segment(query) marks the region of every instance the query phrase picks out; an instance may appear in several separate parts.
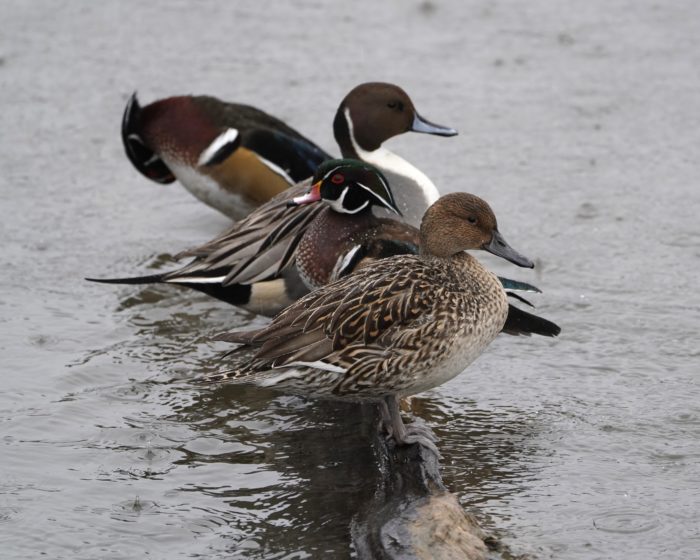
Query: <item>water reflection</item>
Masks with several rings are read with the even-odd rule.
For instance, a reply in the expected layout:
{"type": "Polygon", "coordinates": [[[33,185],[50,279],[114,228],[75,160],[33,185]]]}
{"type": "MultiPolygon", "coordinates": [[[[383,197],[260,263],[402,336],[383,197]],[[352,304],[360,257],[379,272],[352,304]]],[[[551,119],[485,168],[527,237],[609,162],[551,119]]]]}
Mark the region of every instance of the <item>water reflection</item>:
{"type": "MultiPolygon", "coordinates": [[[[102,388],[106,399],[128,406],[122,427],[105,427],[89,446],[109,448],[123,457],[100,475],[102,479],[116,481],[140,480],[166,485],[166,494],[177,502],[178,515],[188,531],[214,533],[223,539],[221,553],[264,558],[281,557],[291,552],[339,558],[352,556],[350,530],[354,517],[369,508],[380,482],[379,464],[372,447],[377,427],[376,407],[349,403],[307,400],[255,387],[201,384],[194,379],[247,358],[245,352],[221,359],[231,345],[208,342],[211,334],[227,329],[261,324],[264,320],[207,299],[165,288],[131,291],[119,304],[131,335],[116,344],[91,352],[83,364],[103,360],[143,366],[139,379],[120,386],[102,388]]],[[[531,474],[523,457],[534,452],[531,436],[536,425],[523,422],[517,413],[477,409],[473,402],[459,399],[415,398],[412,409],[434,427],[441,440],[445,482],[469,508],[519,491],[531,474]]],[[[156,499],[138,498],[144,509],[131,509],[136,496],[115,505],[114,519],[126,520],[146,514],[172,516],[172,507],[165,507],[156,499]]]]}
{"type": "Polygon", "coordinates": [[[542,454],[537,445],[537,435],[540,428],[538,418],[523,418],[523,412],[516,409],[492,408],[480,408],[476,402],[458,396],[448,399],[414,397],[412,404],[413,410],[432,425],[440,440],[439,446],[443,455],[443,478],[449,489],[458,494],[463,505],[468,509],[476,508],[488,502],[505,501],[510,496],[524,490],[537,475],[537,457],[542,454]]]}
{"type": "Polygon", "coordinates": [[[265,543],[266,552],[302,550],[312,553],[325,553],[340,557],[349,554],[349,527],[354,514],[373,496],[377,482],[377,470],[370,442],[375,425],[373,412],[355,404],[312,401],[283,396],[256,388],[221,386],[199,389],[198,396],[192,404],[175,412],[168,419],[186,422],[208,439],[226,443],[234,442],[250,447],[247,453],[211,454],[204,449],[188,453],[181,463],[195,467],[218,462],[234,469],[234,476],[223,478],[232,482],[231,486],[191,484],[182,491],[200,492],[219,498],[228,509],[225,519],[259,543],[265,543]],[[241,465],[250,465],[249,469],[241,469],[241,465]]]}

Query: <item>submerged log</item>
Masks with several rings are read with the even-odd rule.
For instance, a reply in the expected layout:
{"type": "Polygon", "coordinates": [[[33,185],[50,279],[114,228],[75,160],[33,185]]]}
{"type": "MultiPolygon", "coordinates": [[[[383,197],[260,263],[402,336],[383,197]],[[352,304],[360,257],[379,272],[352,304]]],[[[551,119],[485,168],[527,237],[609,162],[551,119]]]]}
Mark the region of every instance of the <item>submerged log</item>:
{"type": "Polygon", "coordinates": [[[383,475],[383,485],[378,490],[373,501],[355,523],[352,532],[354,546],[360,558],[376,560],[439,560],[444,559],[485,560],[503,558],[498,552],[499,546],[495,539],[486,535],[473,516],[465,512],[455,496],[446,489],[440,474],[439,458],[430,450],[420,445],[400,446],[378,434],[375,443],[383,475]]]}

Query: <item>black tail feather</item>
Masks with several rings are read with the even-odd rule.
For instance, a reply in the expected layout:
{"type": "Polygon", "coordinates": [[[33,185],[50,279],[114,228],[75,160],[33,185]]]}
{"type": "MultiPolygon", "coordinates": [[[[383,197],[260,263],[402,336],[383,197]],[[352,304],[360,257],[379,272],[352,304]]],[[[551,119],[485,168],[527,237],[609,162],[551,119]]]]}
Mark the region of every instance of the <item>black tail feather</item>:
{"type": "MultiPolygon", "coordinates": [[[[166,282],[169,284],[190,288],[232,305],[242,306],[244,307],[249,304],[252,290],[250,285],[236,284],[224,287],[219,284],[207,284],[189,283],[184,282],[166,282]]],[[[85,278],[85,280],[98,283],[109,284],[138,285],[166,283],[163,273],[136,277],[116,278],[85,278]]]]}
{"type": "Polygon", "coordinates": [[[552,337],[559,335],[562,329],[553,322],[524,311],[514,306],[509,304],[508,316],[502,331],[507,334],[518,336],[519,335],[529,336],[533,334],[552,337]]]}
{"type": "Polygon", "coordinates": [[[510,291],[506,291],[507,296],[516,299],[521,302],[529,306],[534,308],[535,306],[529,301],[523,297],[515,293],[510,291]]]}
{"type": "Polygon", "coordinates": [[[85,278],[85,280],[98,283],[111,284],[145,284],[158,283],[162,282],[163,276],[162,274],[155,274],[151,275],[148,275],[136,277],[118,278],[108,278],[104,279],[100,278],[85,278]]]}

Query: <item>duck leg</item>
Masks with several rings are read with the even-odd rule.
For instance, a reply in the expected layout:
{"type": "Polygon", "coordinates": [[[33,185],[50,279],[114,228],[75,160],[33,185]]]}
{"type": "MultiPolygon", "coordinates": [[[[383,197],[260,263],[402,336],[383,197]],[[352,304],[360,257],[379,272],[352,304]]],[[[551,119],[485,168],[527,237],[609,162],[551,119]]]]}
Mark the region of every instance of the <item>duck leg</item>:
{"type": "Polygon", "coordinates": [[[402,421],[398,398],[392,395],[387,397],[381,402],[380,407],[383,425],[387,433],[388,437],[393,437],[398,445],[410,445],[415,443],[419,444],[433,452],[439,457],[440,453],[434,442],[438,440],[427,425],[415,422],[413,422],[407,427],[402,421]]]}

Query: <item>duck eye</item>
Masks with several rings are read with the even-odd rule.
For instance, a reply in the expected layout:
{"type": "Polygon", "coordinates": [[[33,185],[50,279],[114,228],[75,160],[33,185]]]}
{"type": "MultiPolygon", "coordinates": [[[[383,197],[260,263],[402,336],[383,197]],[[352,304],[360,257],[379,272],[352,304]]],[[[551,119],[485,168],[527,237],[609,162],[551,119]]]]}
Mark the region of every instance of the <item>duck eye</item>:
{"type": "Polygon", "coordinates": [[[472,215],[467,218],[467,221],[471,224],[475,224],[477,223],[477,219],[476,217],[472,215]]]}
{"type": "Polygon", "coordinates": [[[334,184],[338,185],[344,182],[344,176],[340,173],[335,173],[331,178],[331,182],[334,184]]]}
{"type": "Polygon", "coordinates": [[[387,106],[392,109],[398,109],[399,111],[403,111],[404,106],[402,102],[394,100],[387,103],[387,106]]]}

